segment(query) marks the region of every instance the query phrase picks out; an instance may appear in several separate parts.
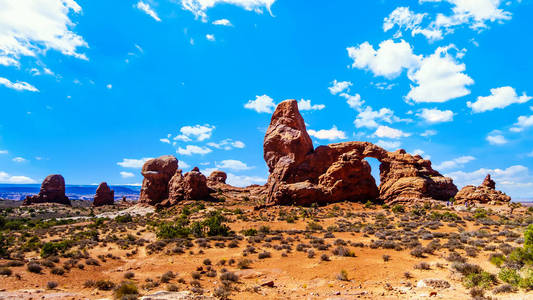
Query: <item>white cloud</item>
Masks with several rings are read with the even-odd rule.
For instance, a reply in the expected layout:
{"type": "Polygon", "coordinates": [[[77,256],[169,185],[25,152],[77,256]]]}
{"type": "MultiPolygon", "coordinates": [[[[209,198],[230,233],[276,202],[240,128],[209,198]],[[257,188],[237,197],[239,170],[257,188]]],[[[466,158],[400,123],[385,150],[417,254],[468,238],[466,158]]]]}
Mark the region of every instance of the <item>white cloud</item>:
{"type": "Polygon", "coordinates": [[[204,155],[209,153],[213,151],[211,149],[207,147],[203,147],[194,145],[187,145],[185,148],[179,147],[176,152],[179,154],[184,155],[190,155],[197,154],[204,155]]]}
{"type": "Polygon", "coordinates": [[[177,140],[186,142],[191,141],[195,139],[198,141],[203,141],[210,138],[215,127],[206,123],[205,125],[183,126],[180,130],[181,134],[174,137],[174,140],[177,140]]]}
{"type": "Polygon", "coordinates": [[[471,156],[462,156],[451,160],[442,162],[441,164],[434,165],[434,168],[438,170],[446,170],[458,168],[462,168],[465,164],[472,161],[476,159],[475,157],[471,156]]]}
{"type": "Polygon", "coordinates": [[[20,91],[27,90],[25,91],[38,92],[40,91],[37,88],[30,84],[26,82],[16,81],[18,82],[12,82],[8,79],[3,77],[0,77],[0,85],[4,85],[8,88],[20,91]]]}
{"type": "Polygon", "coordinates": [[[361,96],[358,94],[352,95],[343,92],[338,95],[346,99],[347,104],[353,109],[358,109],[364,104],[364,100],[361,100],[361,96]]]}
{"type": "Polygon", "coordinates": [[[264,8],[270,12],[270,9],[276,0],[181,0],[182,7],[187,10],[191,11],[197,18],[200,17],[204,22],[207,20],[207,16],[206,11],[211,8],[218,4],[223,4],[225,3],[234,5],[239,6],[249,11],[254,11],[257,13],[262,13],[264,8]]]}
{"type": "Polygon", "coordinates": [[[161,20],[155,11],[151,8],[149,4],[142,1],[139,1],[136,5],[136,7],[140,10],[144,12],[155,20],[159,22],[161,22],[161,20]]]}
{"type": "Polygon", "coordinates": [[[227,178],[226,182],[231,185],[233,186],[242,187],[248,186],[253,184],[257,184],[261,185],[266,183],[267,179],[262,177],[254,176],[244,176],[236,175],[232,173],[227,173],[227,178]]]}
{"type": "Polygon", "coordinates": [[[48,50],[54,50],[58,51],[64,55],[72,56],[83,59],[87,59],[86,55],[78,52],[78,48],[87,47],[87,44],[82,37],[71,31],[75,25],[70,19],[69,15],[72,11],[77,14],[81,13],[82,9],[74,0],[58,0],[54,1],[44,0],[15,0],[10,1],[2,1],[2,7],[0,10],[0,64],[6,65],[19,66],[19,59],[23,56],[32,57],[36,58],[40,54],[44,54],[48,50]]]}
{"type": "Polygon", "coordinates": [[[424,137],[427,137],[436,135],[438,132],[435,130],[428,130],[430,129],[426,130],[422,133],[420,135],[424,137]]]}
{"type": "Polygon", "coordinates": [[[399,141],[388,141],[380,140],[375,144],[390,151],[396,150],[396,149],[400,148],[401,144],[401,142],[399,141]]]}
{"type": "Polygon", "coordinates": [[[209,41],[215,41],[215,37],[214,34],[206,34],[206,39],[209,41]]]}
{"type": "Polygon", "coordinates": [[[516,123],[513,125],[516,127],[512,127],[510,130],[514,132],[520,132],[524,130],[525,128],[533,126],[533,115],[529,115],[531,116],[519,116],[516,123]]]}
{"type": "Polygon", "coordinates": [[[180,160],[179,163],[179,168],[184,169],[188,169],[192,167],[189,164],[182,160],[180,160]]]}
{"type": "Polygon", "coordinates": [[[410,134],[406,133],[401,130],[382,125],[377,128],[377,129],[374,134],[376,136],[382,138],[388,138],[397,139],[410,136],[410,134]]]}
{"type": "Polygon", "coordinates": [[[426,122],[434,124],[435,123],[449,122],[453,121],[453,119],[454,113],[450,110],[446,110],[442,111],[438,109],[434,108],[433,109],[429,109],[423,108],[420,113],[417,113],[417,117],[418,116],[425,120],[426,122]]]}
{"type": "Polygon", "coordinates": [[[225,139],[218,143],[212,142],[206,144],[209,146],[217,149],[230,150],[234,148],[238,148],[241,149],[245,147],[245,144],[241,141],[235,141],[231,139],[225,139]]]}
{"type": "Polygon", "coordinates": [[[117,166],[118,165],[124,168],[132,168],[139,169],[143,166],[145,162],[153,158],[148,158],[134,159],[124,158],[121,162],[117,162],[117,166]]]}
{"type": "Polygon", "coordinates": [[[503,145],[507,143],[509,143],[508,142],[503,135],[497,134],[493,135],[489,134],[486,138],[487,141],[492,145],[503,145]]]}
{"type": "Polygon", "coordinates": [[[331,81],[331,86],[329,87],[328,88],[331,94],[335,95],[349,89],[350,86],[352,86],[352,83],[348,81],[340,81],[340,82],[335,79],[332,83],[331,81]]]}
{"type": "Polygon", "coordinates": [[[479,96],[475,102],[467,101],[467,106],[471,108],[474,113],[478,113],[493,110],[498,108],[501,109],[515,103],[519,103],[519,104],[528,102],[533,97],[527,96],[525,92],[520,96],[518,96],[514,88],[507,86],[502,87],[490,89],[491,95],[487,96],[479,96]]]}
{"type": "Polygon", "coordinates": [[[8,150],[0,150],[0,154],[8,154],[8,150]]]}
{"type": "Polygon", "coordinates": [[[402,30],[411,31],[411,35],[414,36],[418,34],[424,35],[428,40],[432,41],[442,39],[442,31],[438,29],[432,28],[424,28],[421,24],[423,20],[427,15],[426,13],[415,13],[410,10],[409,7],[397,7],[389,16],[384,19],[383,29],[385,33],[386,32],[392,29],[396,26],[398,27],[398,31],[393,35],[396,37],[402,37],[402,30]]]}
{"type": "Polygon", "coordinates": [[[391,79],[398,77],[404,69],[412,69],[418,65],[420,57],[414,55],[413,50],[410,44],[402,40],[396,44],[393,40],[387,40],[380,43],[377,51],[367,42],[365,42],[356,47],[351,47],[347,48],[348,54],[353,61],[352,68],[355,68],[369,70],[376,76],[382,76],[391,79]]]}
{"type": "Polygon", "coordinates": [[[19,163],[23,163],[27,162],[27,159],[26,159],[22,157],[16,157],[11,160],[14,162],[19,163]]]}
{"type": "MultiPolygon", "coordinates": [[[[431,23],[430,27],[438,29],[444,28],[447,33],[453,32],[453,27],[468,23],[472,29],[480,30],[488,27],[487,22],[500,22],[511,19],[511,15],[510,13],[499,8],[502,1],[498,0],[444,0],[452,5],[453,14],[449,16],[442,14],[438,14],[435,20],[431,23]]],[[[418,2],[442,2],[439,0],[421,0],[418,2]]]]}
{"type": "Polygon", "coordinates": [[[131,178],[135,176],[133,173],[129,172],[121,171],[120,174],[122,178],[131,178]]]}
{"type": "Polygon", "coordinates": [[[0,171],[0,183],[20,184],[26,184],[35,183],[37,182],[33,179],[29,177],[25,176],[12,176],[5,172],[0,171]]]}
{"type": "Polygon", "coordinates": [[[408,75],[410,80],[414,82],[417,86],[411,86],[411,89],[405,99],[418,103],[424,102],[441,103],[470,94],[470,90],[465,87],[475,82],[468,76],[464,72],[466,68],[464,64],[458,64],[455,60],[447,51],[455,47],[451,45],[446,47],[440,47],[436,49],[435,53],[421,60],[420,67],[415,71],[411,69],[408,75]]]}
{"type": "Polygon", "coordinates": [[[307,100],[301,99],[302,100],[298,101],[298,107],[300,111],[319,110],[321,110],[325,108],[325,105],[321,104],[317,104],[313,105],[311,104],[311,100],[307,100]]]}
{"type": "Polygon", "coordinates": [[[256,100],[249,100],[244,106],[245,108],[254,110],[259,113],[272,113],[275,108],[276,108],[276,104],[274,103],[272,98],[266,95],[261,95],[263,96],[256,96],[256,100]]]}
{"type": "Polygon", "coordinates": [[[167,138],[162,138],[161,137],[160,142],[164,143],[171,144],[171,141],[167,138]]]}
{"type": "Polygon", "coordinates": [[[108,89],[112,89],[113,85],[112,87],[112,84],[107,84],[106,87],[108,89]]]}
{"type": "Polygon", "coordinates": [[[214,21],[211,23],[215,25],[226,26],[233,26],[231,22],[227,19],[219,19],[214,21]]]}
{"type": "Polygon", "coordinates": [[[446,174],[445,176],[448,176],[454,179],[454,183],[460,187],[467,185],[480,185],[487,174],[491,174],[491,176],[496,182],[496,188],[502,190],[512,197],[525,198],[533,198],[533,177],[528,168],[522,165],[516,165],[503,169],[496,168],[496,169],[483,168],[470,172],[458,171],[446,174]]]}
{"type": "Polygon", "coordinates": [[[425,151],[424,151],[420,149],[416,149],[411,153],[414,155],[420,155],[422,157],[427,160],[431,159],[431,156],[426,154],[425,151]]]}
{"type": "Polygon", "coordinates": [[[533,157],[533,151],[529,153],[526,155],[529,157],[533,157]]]}
{"type": "Polygon", "coordinates": [[[380,120],[389,123],[399,120],[394,115],[393,111],[387,108],[382,108],[378,111],[374,111],[369,105],[365,109],[360,111],[355,120],[354,123],[357,128],[365,127],[370,128],[375,128],[379,125],[375,120],[380,120]]]}
{"type": "Polygon", "coordinates": [[[253,167],[248,166],[247,164],[243,162],[238,160],[234,160],[230,159],[231,160],[224,160],[219,163],[216,164],[216,167],[220,169],[226,169],[239,171],[248,170],[252,169],[253,167]]]}
{"type": "Polygon", "coordinates": [[[324,129],[316,131],[317,130],[311,130],[313,129],[308,130],[309,135],[319,139],[333,140],[346,139],[346,135],[344,131],[338,130],[336,126],[335,125],[330,129],[328,130],[324,129]]]}

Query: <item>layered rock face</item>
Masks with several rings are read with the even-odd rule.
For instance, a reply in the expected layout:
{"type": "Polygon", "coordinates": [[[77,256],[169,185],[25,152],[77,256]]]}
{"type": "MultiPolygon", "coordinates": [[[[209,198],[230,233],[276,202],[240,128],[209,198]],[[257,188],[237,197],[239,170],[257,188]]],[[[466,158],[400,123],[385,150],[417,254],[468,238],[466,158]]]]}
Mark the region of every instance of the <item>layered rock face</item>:
{"type": "Polygon", "coordinates": [[[458,192],[452,180],[443,176],[431,168],[431,162],[417,155],[413,156],[402,150],[389,152],[378,146],[367,142],[347,142],[318,147],[314,149],[303,119],[300,114],[295,100],[286,100],[279,104],[273,115],[264,140],[264,158],[269,168],[270,173],[267,185],[267,204],[287,204],[308,205],[314,203],[328,203],[346,200],[359,201],[381,199],[389,203],[432,199],[447,200],[458,192]],[[372,157],[381,161],[380,172],[381,186],[377,187],[369,165],[365,158],[372,157]]]}
{"type": "Polygon", "coordinates": [[[226,184],[227,175],[226,173],[222,171],[216,170],[211,173],[207,179],[209,185],[210,184],[211,184],[215,185],[220,183],[222,184],[226,184]]]}
{"type": "Polygon", "coordinates": [[[161,157],[149,160],[144,164],[141,172],[144,177],[139,200],[139,203],[154,205],[168,198],[169,188],[169,182],[176,172],[178,168],[178,161],[174,156],[166,155],[161,157]]]}
{"type": "Polygon", "coordinates": [[[58,203],[67,205],[71,205],[69,198],[65,194],[65,181],[62,175],[54,174],[56,175],[50,175],[45,178],[42,184],[38,195],[29,196],[23,201],[23,205],[28,205],[38,203],[58,203]]]}
{"type": "Polygon", "coordinates": [[[491,178],[489,173],[483,182],[480,186],[476,186],[470,185],[464,187],[459,191],[455,197],[456,203],[473,202],[483,203],[496,202],[507,202],[511,201],[511,197],[502,192],[495,189],[495,182],[491,178]]]}
{"type": "Polygon", "coordinates": [[[93,202],[93,206],[113,205],[114,203],[114,190],[111,190],[109,186],[108,186],[106,182],[105,182],[100,183],[100,184],[96,190],[95,196],[93,202]]]}
{"type": "Polygon", "coordinates": [[[173,156],[168,155],[147,161],[142,168],[142,174],[144,178],[140,196],[139,203],[161,206],[169,206],[177,204],[180,200],[203,200],[209,198],[210,191],[207,185],[207,178],[201,173],[197,167],[183,175],[182,170],[178,169],[178,160],[173,156]]]}

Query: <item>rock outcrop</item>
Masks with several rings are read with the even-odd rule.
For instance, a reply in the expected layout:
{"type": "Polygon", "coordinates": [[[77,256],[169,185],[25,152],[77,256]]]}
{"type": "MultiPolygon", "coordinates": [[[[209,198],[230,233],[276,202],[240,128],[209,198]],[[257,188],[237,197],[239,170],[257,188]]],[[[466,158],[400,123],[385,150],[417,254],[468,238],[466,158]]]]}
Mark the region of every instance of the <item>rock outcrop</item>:
{"type": "Polygon", "coordinates": [[[169,182],[176,172],[178,168],[178,160],[173,156],[167,155],[157,158],[148,160],[143,166],[141,173],[144,177],[139,200],[139,203],[154,205],[168,198],[169,190],[169,182]]]}
{"type": "Polygon", "coordinates": [[[286,100],[279,104],[273,115],[264,140],[264,157],[270,172],[266,188],[267,198],[267,205],[276,204],[285,204],[308,205],[314,203],[328,203],[346,200],[361,201],[380,199],[389,203],[415,201],[430,199],[447,200],[458,192],[452,180],[432,169],[431,162],[417,155],[413,156],[402,150],[389,152],[378,146],[367,142],[347,142],[320,146],[314,149],[295,100],[286,100]],[[380,161],[380,178],[381,184],[378,188],[371,174],[371,169],[365,157],[375,158],[380,161]]]}
{"type": "Polygon", "coordinates": [[[214,184],[212,185],[221,184],[226,184],[227,175],[226,173],[222,171],[216,170],[211,173],[207,179],[209,185],[210,184],[214,184]]]}
{"type": "Polygon", "coordinates": [[[207,185],[207,178],[201,173],[197,167],[182,175],[182,171],[178,170],[171,179],[169,183],[169,193],[168,198],[159,205],[163,206],[172,206],[182,200],[205,200],[210,198],[210,191],[207,185]]]}
{"type": "Polygon", "coordinates": [[[495,189],[495,182],[491,179],[490,174],[488,174],[482,184],[479,186],[468,185],[464,187],[456,194],[455,199],[456,203],[475,202],[479,203],[500,202],[507,202],[511,201],[511,197],[502,192],[495,189]]]}
{"type": "Polygon", "coordinates": [[[23,205],[28,205],[38,203],[57,203],[67,205],[71,205],[69,198],[65,194],[65,181],[62,175],[56,174],[54,175],[50,175],[45,178],[42,184],[38,195],[29,196],[23,201],[23,205]]]}
{"type": "Polygon", "coordinates": [[[114,190],[111,190],[109,186],[108,186],[106,182],[103,182],[97,187],[92,206],[96,206],[113,205],[114,203],[114,190]]]}

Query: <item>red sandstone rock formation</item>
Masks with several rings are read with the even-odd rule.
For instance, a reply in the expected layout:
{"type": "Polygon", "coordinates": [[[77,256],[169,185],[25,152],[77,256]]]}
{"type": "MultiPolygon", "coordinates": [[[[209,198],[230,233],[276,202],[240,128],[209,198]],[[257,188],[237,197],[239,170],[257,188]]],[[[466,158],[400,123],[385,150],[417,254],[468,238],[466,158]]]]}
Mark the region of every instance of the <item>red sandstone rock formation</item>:
{"type": "Polygon", "coordinates": [[[92,206],[114,205],[114,190],[111,190],[109,186],[108,186],[106,182],[101,182],[96,191],[92,206]]]}
{"type": "Polygon", "coordinates": [[[511,201],[511,197],[502,192],[495,189],[495,182],[491,179],[490,174],[488,174],[482,184],[479,186],[468,185],[464,187],[457,193],[455,197],[456,203],[473,202],[483,203],[496,202],[507,202],[511,201]]]}
{"type": "Polygon", "coordinates": [[[139,200],[139,203],[154,205],[168,198],[169,188],[169,181],[176,172],[178,168],[178,161],[174,156],[166,155],[158,158],[149,160],[144,164],[141,172],[144,177],[139,200]]]}
{"type": "Polygon", "coordinates": [[[207,179],[208,183],[209,184],[213,184],[215,185],[219,183],[226,184],[227,175],[226,173],[222,171],[216,170],[211,173],[207,179]]]}
{"type": "Polygon", "coordinates": [[[314,149],[295,100],[286,100],[279,104],[273,115],[264,140],[264,158],[269,168],[270,174],[267,185],[267,204],[287,204],[308,205],[312,203],[328,203],[346,200],[359,201],[381,199],[389,203],[432,199],[447,200],[458,192],[452,180],[443,176],[431,168],[431,162],[417,155],[413,156],[402,150],[389,152],[369,142],[349,142],[320,146],[314,149]],[[364,159],[371,156],[381,161],[380,172],[381,186],[377,187],[368,163],[364,159]]]}
{"type": "Polygon", "coordinates": [[[201,173],[197,167],[196,167],[183,175],[182,174],[181,170],[178,170],[171,179],[169,183],[169,195],[167,200],[161,202],[160,206],[172,206],[182,200],[205,200],[210,198],[210,191],[207,185],[207,178],[201,173]]]}
{"type": "Polygon", "coordinates": [[[38,203],[58,203],[67,205],[71,205],[69,198],[65,194],[65,182],[63,176],[57,174],[55,175],[50,175],[45,178],[41,186],[39,194],[33,196],[29,196],[23,201],[23,205],[28,205],[38,203]]]}

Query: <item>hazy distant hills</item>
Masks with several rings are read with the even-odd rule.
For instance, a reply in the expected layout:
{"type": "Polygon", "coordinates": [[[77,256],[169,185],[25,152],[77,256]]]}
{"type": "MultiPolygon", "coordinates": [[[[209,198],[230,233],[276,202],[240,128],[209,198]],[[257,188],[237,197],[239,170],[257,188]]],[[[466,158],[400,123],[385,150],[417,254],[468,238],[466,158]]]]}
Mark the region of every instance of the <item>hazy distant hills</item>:
{"type": "MultiPolygon", "coordinates": [[[[40,189],[40,184],[0,184],[0,199],[17,200],[22,200],[27,196],[37,194],[40,189]]],[[[66,195],[72,200],[93,200],[97,185],[66,185],[66,195]]],[[[115,192],[115,199],[120,199],[124,196],[129,200],[137,200],[139,196],[140,186],[125,186],[116,185],[110,186],[115,192]]]]}

